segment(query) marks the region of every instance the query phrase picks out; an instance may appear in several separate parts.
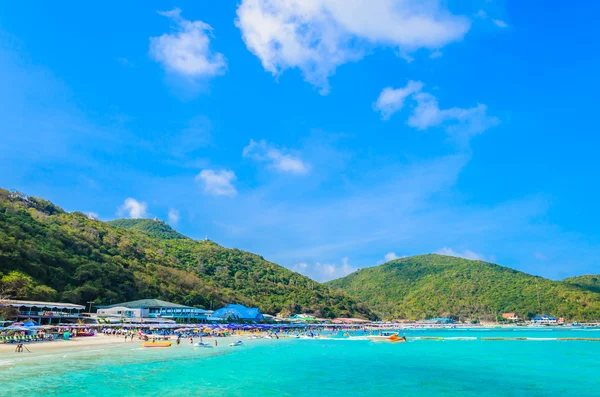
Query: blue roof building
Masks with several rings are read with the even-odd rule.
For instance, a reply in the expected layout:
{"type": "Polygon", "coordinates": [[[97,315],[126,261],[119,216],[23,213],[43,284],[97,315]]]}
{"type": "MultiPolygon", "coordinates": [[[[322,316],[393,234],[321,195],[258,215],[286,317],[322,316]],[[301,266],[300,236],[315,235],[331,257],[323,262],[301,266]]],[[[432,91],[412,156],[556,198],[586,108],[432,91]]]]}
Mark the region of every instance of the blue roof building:
{"type": "Polygon", "coordinates": [[[226,320],[235,320],[256,321],[260,321],[263,317],[258,308],[248,308],[242,305],[236,304],[230,304],[220,309],[216,310],[212,313],[212,317],[220,318],[226,320]]]}
{"type": "Polygon", "coordinates": [[[535,323],[546,324],[553,323],[557,323],[557,319],[555,317],[546,315],[541,315],[543,316],[537,316],[533,318],[533,322],[535,323]]]}
{"type": "Polygon", "coordinates": [[[138,320],[145,319],[166,319],[181,322],[205,322],[211,314],[211,312],[203,309],[186,306],[157,299],[144,299],[133,301],[120,303],[107,306],[99,306],[97,312],[98,316],[115,317],[126,319],[138,320]]]}

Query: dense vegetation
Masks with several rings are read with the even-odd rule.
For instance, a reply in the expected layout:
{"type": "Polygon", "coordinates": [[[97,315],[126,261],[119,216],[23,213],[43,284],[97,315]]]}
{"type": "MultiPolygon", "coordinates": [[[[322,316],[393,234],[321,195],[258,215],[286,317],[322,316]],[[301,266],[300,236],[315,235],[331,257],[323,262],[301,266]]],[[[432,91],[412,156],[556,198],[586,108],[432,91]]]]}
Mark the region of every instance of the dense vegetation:
{"type": "Polygon", "coordinates": [[[0,294],[22,299],[58,300],[84,304],[90,300],[100,305],[144,298],[158,298],[183,304],[213,309],[232,302],[258,307],[265,313],[274,314],[281,311],[313,313],[317,316],[327,317],[348,316],[371,317],[370,311],[347,294],[319,283],[268,261],[257,255],[235,249],[227,249],[209,241],[195,241],[180,235],[161,222],[116,222],[112,224],[91,219],[79,212],[68,213],[46,200],[0,189],[0,294]]]}
{"type": "Polygon", "coordinates": [[[600,320],[600,295],[590,285],[598,285],[587,282],[585,287],[566,282],[553,281],[489,263],[431,254],[394,260],[377,267],[360,270],[345,277],[328,283],[333,287],[340,288],[374,308],[384,319],[422,319],[441,316],[453,316],[462,318],[495,320],[501,312],[514,312],[525,319],[544,313],[572,320],[600,320]]]}
{"type": "Polygon", "coordinates": [[[189,238],[177,232],[164,222],[164,221],[148,219],[119,219],[107,222],[112,226],[124,229],[140,231],[155,237],[162,239],[186,239],[189,238]]]}
{"type": "Polygon", "coordinates": [[[562,280],[566,283],[572,284],[584,289],[594,292],[600,293],[600,275],[585,275],[581,276],[573,277],[562,280]]]}

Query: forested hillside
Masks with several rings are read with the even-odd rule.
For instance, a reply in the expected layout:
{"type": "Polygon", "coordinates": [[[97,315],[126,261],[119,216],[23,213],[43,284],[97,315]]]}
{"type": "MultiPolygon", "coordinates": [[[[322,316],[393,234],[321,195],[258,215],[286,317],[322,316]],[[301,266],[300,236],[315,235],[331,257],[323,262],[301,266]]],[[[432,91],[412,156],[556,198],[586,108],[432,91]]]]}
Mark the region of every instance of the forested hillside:
{"type": "MultiPolygon", "coordinates": [[[[348,295],[270,262],[257,255],[235,249],[227,249],[208,241],[196,241],[183,237],[179,238],[162,226],[158,229],[145,227],[140,231],[133,227],[127,229],[123,222],[116,225],[91,219],[79,212],[68,213],[46,200],[0,189],[0,293],[16,298],[54,300],[82,303],[93,301],[98,305],[145,298],[155,298],[206,308],[217,308],[227,303],[235,302],[258,307],[265,313],[275,314],[284,309],[294,312],[308,312],[325,317],[348,316],[370,317],[372,312],[348,295]]],[[[132,222],[140,226],[145,222],[132,222]]]]}
{"type": "Polygon", "coordinates": [[[107,222],[112,226],[129,230],[134,230],[146,233],[148,235],[162,239],[187,239],[187,237],[174,230],[164,222],[159,220],[145,219],[118,219],[107,222]]]}
{"type": "Polygon", "coordinates": [[[515,312],[525,319],[544,313],[572,320],[600,320],[600,295],[591,288],[542,278],[490,263],[440,255],[430,254],[394,260],[379,266],[360,270],[345,277],[328,283],[333,287],[340,288],[374,308],[385,319],[397,318],[420,319],[442,316],[457,316],[462,318],[495,320],[498,314],[505,312],[515,312]]]}
{"type": "Polygon", "coordinates": [[[600,293],[600,275],[584,275],[582,276],[572,277],[562,280],[566,283],[572,284],[580,287],[587,290],[594,292],[600,293]]]}

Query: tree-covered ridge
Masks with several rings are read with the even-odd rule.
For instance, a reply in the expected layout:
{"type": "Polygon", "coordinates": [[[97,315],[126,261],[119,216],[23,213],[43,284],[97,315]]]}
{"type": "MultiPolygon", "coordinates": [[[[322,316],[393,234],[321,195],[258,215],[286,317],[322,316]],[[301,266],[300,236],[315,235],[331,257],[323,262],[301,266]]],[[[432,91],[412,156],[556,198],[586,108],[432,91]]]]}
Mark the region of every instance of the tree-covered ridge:
{"type": "Polygon", "coordinates": [[[104,304],[147,298],[156,298],[210,309],[234,302],[258,307],[265,313],[274,314],[282,310],[310,312],[323,317],[350,316],[371,317],[369,310],[345,293],[321,284],[248,252],[224,248],[210,241],[195,241],[188,239],[164,239],[153,236],[144,231],[123,229],[101,221],[90,219],[81,212],[67,213],[47,201],[0,189],[0,293],[11,294],[13,298],[55,300],[84,304],[89,301],[104,304]]]}
{"type": "Polygon", "coordinates": [[[119,219],[107,222],[112,226],[124,229],[135,230],[140,231],[161,239],[187,239],[187,237],[174,230],[167,224],[163,221],[150,219],[119,219]]]}
{"type": "Polygon", "coordinates": [[[345,277],[329,282],[332,287],[340,288],[372,307],[385,319],[409,318],[414,320],[442,316],[456,316],[463,318],[495,320],[498,314],[505,312],[515,312],[523,318],[545,313],[571,320],[600,320],[600,294],[568,283],[549,280],[490,263],[440,255],[430,254],[394,260],[379,266],[360,270],[345,277]]]}
{"type": "Polygon", "coordinates": [[[600,275],[583,275],[581,276],[571,277],[563,280],[563,282],[575,285],[581,288],[594,292],[600,293],[600,275]]]}

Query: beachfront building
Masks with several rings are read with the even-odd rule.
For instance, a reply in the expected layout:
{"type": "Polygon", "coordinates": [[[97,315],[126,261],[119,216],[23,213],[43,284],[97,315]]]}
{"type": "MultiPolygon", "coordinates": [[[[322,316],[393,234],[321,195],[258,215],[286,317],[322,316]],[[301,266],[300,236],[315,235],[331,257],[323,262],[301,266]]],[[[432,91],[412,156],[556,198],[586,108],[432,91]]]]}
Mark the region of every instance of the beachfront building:
{"type": "Polygon", "coordinates": [[[335,324],[349,324],[347,325],[354,324],[365,324],[371,322],[368,320],[357,318],[336,318],[331,321],[335,324]]]}
{"type": "Polygon", "coordinates": [[[426,320],[425,321],[426,324],[453,324],[454,322],[455,321],[451,318],[443,317],[437,317],[439,318],[434,318],[426,320]]]}
{"type": "Polygon", "coordinates": [[[513,312],[509,313],[503,313],[501,316],[503,320],[511,321],[516,322],[520,320],[520,318],[513,312]]]}
{"type": "Polygon", "coordinates": [[[119,303],[107,306],[100,306],[97,311],[97,315],[99,322],[117,323],[202,323],[209,321],[212,312],[207,310],[187,306],[156,299],[144,299],[134,301],[119,303]]]}
{"type": "Polygon", "coordinates": [[[212,317],[218,318],[229,321],[234,321],[238,320],[247,321],[259,321],[263,319],[263,316],[258,308],[248,308],[242,305],[236,304],[230,304],[220,309],[216,310],[212,313],[212,317]]]}
{"type": "Polygon", "coordinates": [[[1,300],[0,307],[4,307],[11,306],[18,310],[16,316],[18,320],[26,320],[31,319],[40,325],[51,324],[72,324],[90,322],[90,318],[84,318],[82,314],[85,306],[68,303],[18,300],[17,300],[1,300]]]}
{"type": "Polygon", "coordinates": [[[546,315],[541,315],[543,316],[537,316],[533,318],[532,322],[535,324],[544,325],[557,324],[558,320],[554,317],[546,315]]]}

